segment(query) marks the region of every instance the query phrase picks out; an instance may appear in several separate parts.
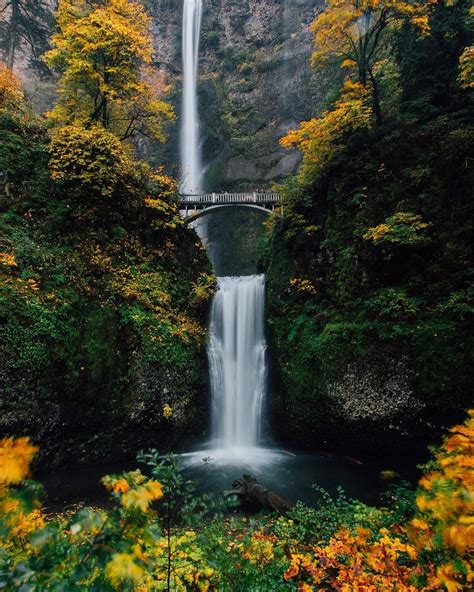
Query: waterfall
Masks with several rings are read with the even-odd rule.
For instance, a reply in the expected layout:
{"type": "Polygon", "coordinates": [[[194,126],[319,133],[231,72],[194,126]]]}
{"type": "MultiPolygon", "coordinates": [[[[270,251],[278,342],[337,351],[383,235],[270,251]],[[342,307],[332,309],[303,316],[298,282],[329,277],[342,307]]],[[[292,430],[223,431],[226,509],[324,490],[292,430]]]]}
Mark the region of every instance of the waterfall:
{"type": "Polygon", "coordinates": [[[182,169],[181,192],[186,194],[201,193],[202,173],[197,91],[197,81],[199,54],[199,48],[202,13],[202,0],[184,0],[183,13],[182,47],[183,69],[183,94],[181,140],[181,159],[182,169]]]}
{"type": "Polygon", "coordinates": [[[263,405],[265,400],[267,374],[265,357],[266,345],[264,331],[264,315],[265,281],[263,274],[238,277],[222,277],[218,279],[218,290],[214,297],[211,311],[210,326],[210,341],[208,352],[210,366],[212,405],[212,434],[216,448],[225,451],[238,451],[242,449],[257,448],[260,442],[263,405]]]}
{"type": "MultiPolygon", "coordinates": [[[[259,454],[264,451],[258,447],[260,443],[263,405],[266,391],[266,362],[265,358],[264,313],[265,283],[263,274],[239,277],[222,277],[218,279],[218,289],[212,304],[210,323],[210,340],[208,351],[210,366],[212,406],[212,440],[216,451],[223,457],[230,455],[245,458],[250,449],[259,454]]],[[[180,191],[185,194],[201,193],[202,189],[202,178],[203,174],[201,158],[197,88],[200,34],[202,15],[202,0],[184,0],[183,13],[182,53],[183,57],[183,94],[181,140],[181,153],[182,175],[180,191]]],[[[205,241],[205,230],[201,228],[201,238],[205,241]]]]}

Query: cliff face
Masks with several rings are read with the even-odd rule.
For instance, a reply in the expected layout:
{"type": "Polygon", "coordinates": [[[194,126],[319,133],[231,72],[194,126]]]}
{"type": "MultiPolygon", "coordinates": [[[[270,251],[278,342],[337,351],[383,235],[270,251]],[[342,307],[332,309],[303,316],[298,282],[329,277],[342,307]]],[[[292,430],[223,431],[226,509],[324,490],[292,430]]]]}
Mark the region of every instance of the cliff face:
{"type": "MultiPolygon", "coordinates": [[[[0,436],[29,435],[42,449],[40,460],[44,466],[104,462],[131,456],[151,443],[164,451],[202,433],[206,423],[207,397],[205,347],[207,305],[214,289],[210,266],[194,232],[178,220],[178,210],[165,201],[149,200],[150,192],[139,175],[124,174],[125,183],[113,183],[108,198],[75,180],[53,181],[49,172],[48,125],[28,113],[19,115],[3,110],[0,114],[0,168],[9,182],[0,184],[0,436]],[[159,211],[148,205],[161,203],[159,211]]],[[[112,163],[111,156],[92,145],[90,160],[112,163]]]]}
{"type": "MultiPolygon", "coordinates": [[[[204,12],[202,25],[199,92],[204,161],[207,166],[207,189],[222,189],[245,185],[267,185],[271,180],[293,173],[299,164],[299,155],[279,148],[278,139],[301,120],[310,117],[323,99],[316,75],[310,68],[309,61],[312,45],[312,36],[308,27],[322,6],[322,0],[204,0],[204,12]]],[[[170,95],[178,115],[178,123],[170,132],[170,141],[156,153],[159,160],[179,162],[179,117],[181,102],[181,40],[182,0],[162,0],[153,5],[154,31],[156,50],[156,65],[166,81],[174,85],[170,95]]]]}

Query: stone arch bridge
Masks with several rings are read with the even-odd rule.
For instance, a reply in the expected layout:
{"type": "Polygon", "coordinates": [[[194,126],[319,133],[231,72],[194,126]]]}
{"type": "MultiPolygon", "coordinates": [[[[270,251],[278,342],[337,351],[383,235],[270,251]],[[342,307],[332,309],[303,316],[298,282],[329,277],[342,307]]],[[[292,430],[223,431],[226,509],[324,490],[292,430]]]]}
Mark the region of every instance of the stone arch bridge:
{"type": "Polygon", "coordinates": [[[229,193],[226,192],[222,193],[182,194],[179,197],[180,211],[187,222],[191,222],[200,218],[213,211],[220,210],[227,207],[242,206],[269,214],[274,211],[281,203],[280,194],[273,192],[257,192],[229,193]]]}

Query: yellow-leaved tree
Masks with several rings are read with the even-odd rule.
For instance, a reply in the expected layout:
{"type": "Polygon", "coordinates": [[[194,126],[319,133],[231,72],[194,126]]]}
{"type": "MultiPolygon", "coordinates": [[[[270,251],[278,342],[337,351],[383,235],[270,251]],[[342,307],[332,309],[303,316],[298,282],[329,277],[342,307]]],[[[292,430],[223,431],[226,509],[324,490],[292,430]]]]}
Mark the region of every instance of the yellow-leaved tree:
{"type": "Polygon", "coordinates": [[[13,71],[5,63],[0,62],[0,110],[8,110],[14,112],[18,111],[21,107],[24,96],[19,80],[13,71]]]}
{"type": "Polygon", "coordinates": [[[435,0],[328,0],[326,8],[312,23],[311,28],[315,36],[315,51],[312,57],[312,63],[316,66],[323,66],[330,62],[335,62],[355,73],[360,84],[370,88],[374,112],[377,122],[382,124],[382,115],[376,71],[377,63],[382,59],[387,40],[385,35],[394,24],[403,20],[408,20],[422,31],[428,32],[428,9],[435,0]]]}
{"type": "Polygon", "coordinates": [[[474,46],[468,46],[464,51],[460,58],[460,76],[459,76],[461,84],[464,88],[470,89],[474,89],[474,46]]]}
{"type": "Polygon", "coordinates": [[[312,23],[311,28],[315,36],[315,50],[312,56],[312,66],[323,68],[330,64],[336,64],[346,69],[347,75],[339,96],[332,108],[323,112],[321,116],[302,123],[280,140],[281,145],[288,148],[297,147],[303,154],[303,165],[298,179],[305,185],[314,181],[344,145],[344,140],[348,134],[370,126],[373,118],[380,125],[383,120],[377,76],[377,67],[385,57],[388,40],[388,31],[399,22],[410,22],[424,33],[429,30],[428,16],[430,6],[435,0],[328,0],[325,8],[312,23]]]}
{"type": "Polygon", "coordinates": [[[56,14],[59,31],[52,39],[53,49],[46,54],[46,62],[61,73],[59,88],[59,102],[49,115],[60,125],[76,124],[86,126],[97,123],[124,141],[139,135],[163,141],[163,123],[173,118],[172,107],[158,97],[163,86],[153,81],[150,72],[153,51],[150,32],[150,20],[141,3],[135,0],[61,0],[56,14]]]}
{"type": "Polygon", "coordinates": [[[297,147],[303,154],[303,162],[300,173],[300,177],[303,183],[309,183],[319,175],[339,150],[347,134],[369,126],[372,118],[372,113],[367,96],[367,91],[364,86],[359,83],[345,82],[340,97],[335,103],[332,109],[325,111],[320,118],[314,118],[309,121],[301,123],[299,128],[291,131],[280,140],[281,145],[287,148],[297,147]]]}

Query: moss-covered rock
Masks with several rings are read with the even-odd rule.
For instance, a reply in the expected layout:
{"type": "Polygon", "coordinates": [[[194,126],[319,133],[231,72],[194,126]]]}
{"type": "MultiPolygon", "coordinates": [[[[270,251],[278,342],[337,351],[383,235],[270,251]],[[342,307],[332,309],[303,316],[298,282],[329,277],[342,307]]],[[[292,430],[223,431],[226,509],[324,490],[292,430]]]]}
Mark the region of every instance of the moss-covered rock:
{"type": "Polygon", "coordinates": [[[297,444],[312,448],[326,441],[334,446],[351,444],[365,451],[387,453],[397,441],[397,447],[425,446],[437,431],[460,419],[469,403],[473,379],[474,334],[472,225],[472,174],[464,164],[473,150],[474,135],[464,127],[470,113],[461,110],[452,116],[442,115],[427,122],[406,124],[355,138],[313,187],[302,191],[296,182],[288,182],[285,192],[288,202],[285,218],[277,223],[266,256],[270,334],[281,382],[273,412],[279,435],[297,444]]]}

